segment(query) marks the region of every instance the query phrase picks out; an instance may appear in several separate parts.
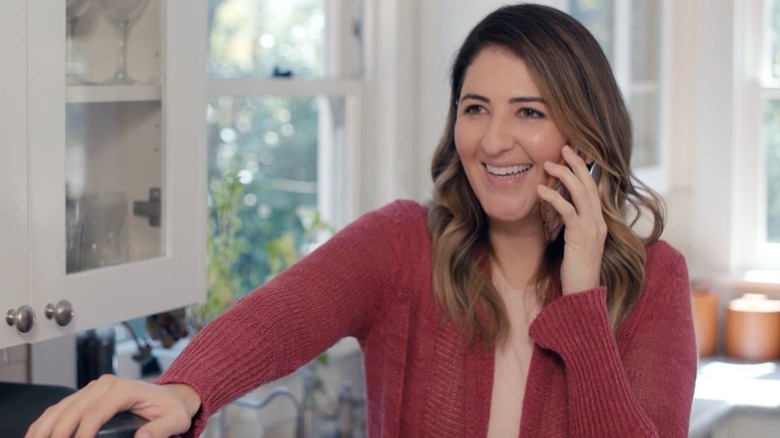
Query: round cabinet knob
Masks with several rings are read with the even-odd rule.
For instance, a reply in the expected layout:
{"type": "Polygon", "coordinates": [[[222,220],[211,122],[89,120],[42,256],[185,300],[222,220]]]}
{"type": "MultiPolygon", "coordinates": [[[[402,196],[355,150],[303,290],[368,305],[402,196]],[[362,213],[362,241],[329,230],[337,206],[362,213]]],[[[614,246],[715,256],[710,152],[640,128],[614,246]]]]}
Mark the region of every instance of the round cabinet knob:
{"type": "Polygon", "coordinates": [[[62,300],[55,305],[51,303],[47,304],[44,310],[45,317],[50,320],[54,320],[59,326],[66,326],[73,320],[74,312],[71,303],[67,300],[62,300]]]}
{"type": "Polygon", "coordinates": [[[31,330],[35,322],[35,314],[32,308],[28,305],[24,305],[16,310],[11,309],[6,312],[6,323],[10,326],[15,326],[19,332],[26,333],[31,330]]]}

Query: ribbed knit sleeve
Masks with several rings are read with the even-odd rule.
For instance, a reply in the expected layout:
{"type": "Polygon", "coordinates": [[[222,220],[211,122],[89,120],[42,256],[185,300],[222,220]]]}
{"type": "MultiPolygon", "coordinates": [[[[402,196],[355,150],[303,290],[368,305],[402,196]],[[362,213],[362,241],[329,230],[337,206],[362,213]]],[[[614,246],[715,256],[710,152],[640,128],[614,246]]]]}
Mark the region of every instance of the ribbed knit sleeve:
{"type": "Polygon", "coordinates": [[[368,335],[374,321],[381,316],[384,301],[392,299],[398,256],[403,245],[398,217],[403,216],[409,205],[397,202],[382,209],[367,214],[348,226],[311,254],[277,276],[272,281],[249,294],[208,325],[194,338],[157,383],[184,383],[193,387],[201,397],[201,409],[195,418],[188,436],[198,436],[205,426],[206,420],[222,406],[262,384],[291,373],[346,335],[361,339],[368,335]]]}
{"type": "Polygon", "coordinates": [[[529,334],[541,347],[556,352],[564,363],[567,386],[569,431],[573,437],[686,437],[695,380],[697,359],[690,304],[690,289],[686,265],[682,256],[665,243],[657,243],[648,253],[646,284],[639,302],[615,335],[610,327],[606,305],[606,291],[604,287],[563,296],[546,307],[532,323],[529,334]]]}

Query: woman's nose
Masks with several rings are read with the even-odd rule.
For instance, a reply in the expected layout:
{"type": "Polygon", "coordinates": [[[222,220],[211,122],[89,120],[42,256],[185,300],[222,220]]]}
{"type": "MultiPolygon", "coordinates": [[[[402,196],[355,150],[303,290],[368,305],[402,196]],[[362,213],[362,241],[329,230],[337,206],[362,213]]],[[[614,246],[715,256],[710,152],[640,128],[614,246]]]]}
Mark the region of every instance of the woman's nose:
{"type": "Polygon", "coordinates": [[[511,123],[499,117],[494,117],[491,120],[482,138],[481,145],[483,149],[488,155],[493,156],[499,155],[503,152],[512,148],[516,143],[516,137],[511,128],[511,123]]]}

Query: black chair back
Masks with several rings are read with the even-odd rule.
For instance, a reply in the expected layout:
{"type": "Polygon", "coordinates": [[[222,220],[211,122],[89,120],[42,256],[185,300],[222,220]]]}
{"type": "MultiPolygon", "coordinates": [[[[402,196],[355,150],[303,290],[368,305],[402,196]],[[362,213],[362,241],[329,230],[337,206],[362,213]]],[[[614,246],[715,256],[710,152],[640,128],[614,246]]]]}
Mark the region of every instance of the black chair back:
{"type": "MultiPolygon", "coordinates": [[[[23,438],[30,425],[49,407],[76,391],[72,388],[61,386],[4,382],[0,382],[0,438],[23,438]]],[[[141,426],[146,423],[144,419],[128,412],[123,412],[115,416],[98,431],[97,437],[104,438],[132,438],[137,430],[141,426]]]]}

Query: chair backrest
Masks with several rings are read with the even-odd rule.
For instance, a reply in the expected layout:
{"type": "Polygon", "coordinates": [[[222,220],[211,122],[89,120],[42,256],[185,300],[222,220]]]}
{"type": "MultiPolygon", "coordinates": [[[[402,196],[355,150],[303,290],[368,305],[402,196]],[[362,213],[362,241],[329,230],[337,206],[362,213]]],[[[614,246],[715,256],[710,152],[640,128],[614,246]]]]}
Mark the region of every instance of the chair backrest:
{"type": "MultiPolygon", "coordinates": [[[[31,424],[49,407],[76,391],[72,388],[60,386],[4,382],[0,382],[0,437],[7,438],[22,438],[31,424]]],[[[105,424],[96,435],[100,438],[132,438],[136,430],[146,423],[145,419],[128,412],[123,412],[116,415],[105,424]]]]}
{"type": "Polygon", "coordinates": [[[62,386],[0,382],[0,432],[3,437],[24,437],[26,430],[48,407],[58,402],[69,395],[75,392],[75,389],[62,386]]]}

